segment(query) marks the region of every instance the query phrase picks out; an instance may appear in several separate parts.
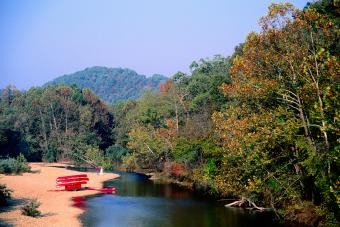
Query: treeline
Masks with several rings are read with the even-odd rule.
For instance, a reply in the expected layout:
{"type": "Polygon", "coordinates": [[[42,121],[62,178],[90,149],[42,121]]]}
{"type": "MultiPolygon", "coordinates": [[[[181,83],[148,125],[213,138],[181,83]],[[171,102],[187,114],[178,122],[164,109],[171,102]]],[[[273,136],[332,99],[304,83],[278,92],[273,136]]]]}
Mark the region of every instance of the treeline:
{"type": "Polygon", "coordinates": [[[339,55],[340,51],[339,8],[333,1],[324,0],[311,3],[302,11],[296,9],[290,4],[272,4],[267,15],[260,20],[261,32],[249,34],[245,42],[237,47],[231,57],[216,56],[211,59],[202,59],[190,65],[190,74],[178,73],[160,87],[159,92],[147,92],[139,100],[131,100],[108,107],[89,91],[63,85],[29,89],[25,94],[10,88],[3,89],[0,104],[0,141],[1,155],[22,153],[29,159],[41,159],[52,161],[67,159],[80,163],[98,163],[106,165],[121,165],[130,170],[148,170],[161,172],[178,181],[189,182],[198,190],[225,197],[246,197],[262,206],[270,207],[286,219],[311,225],[326,224],[333,227],[339,224],[340,184],[339,108],[340,74],[339,55]]]}
{"type": "Polygon", "coordinates": [[[227,197],[246,197],[260,205],[273,208],[277,213],[292,221],[301,222],[311,225],[324,224],[337,226],[339,222],[340,189],[339,134],[339,100],[340,53],[339,8],[331,1],[319,1],[309,5],[301,11],[288,4],[272,4],[267,15],[260,19],[261,31],[258,33],[250,33],[245,42],[237,47],[232,57],[221,57],[193,62],[190,67],[191,74],[178,73],[169,81],[162,85],[158,93],[148,93],[138,100],[130,101],[114,106],[113,111],[117,124],[114,129],[114,139],[117,146],[126,147],[131,151],[122,159],[128,169],[151,169],[163,172],[179,181],[192,182],[195,188],[227,197]]]}
{"type": "Polygon", "coordinates": [[[94,67],[86,68],[85,70],[79,71],[72,74],[61,76],[45,84],[45,85],[59,85],[57,84],[71,85],[75,84],[80,88],[88,88],[92,91],[104,101],[110,104],[131,99],[135,99],[141,96],[145,90],[157,91],[160,84],[168,79],[164,76],[157,74],[155,74],[150,77],[138,74],[134,71],[129,69],[100,67],[96,66],[94,67]]]}
{"type": "Polygon", "coordinates": [[[113,117],[108,108],[102,101],[89,90],[82,90],[74,86],[71,87],[61,85],[41,88],[32,88],[28,91],[23,93],[12,87],[6,87],[2,92],[0,102],[0,146],[1,156],[16,156],[20,153],[24,154],[27,159],[31,161],[39,161],[44,160],[49,162],[72,159],[77,163],[92,162],[94,154],[102,156],[102,151],[112,145],[111,132],[113,124],[113,117]]]}

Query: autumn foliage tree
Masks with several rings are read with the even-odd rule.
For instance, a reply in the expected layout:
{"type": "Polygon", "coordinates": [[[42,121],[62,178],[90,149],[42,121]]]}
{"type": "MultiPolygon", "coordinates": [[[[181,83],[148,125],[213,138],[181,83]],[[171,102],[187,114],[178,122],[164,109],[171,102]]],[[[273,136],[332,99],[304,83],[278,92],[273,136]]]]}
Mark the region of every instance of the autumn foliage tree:
{"type": "Polygon", "coordinates": [[[316,205],[333,207],[331,213],[336,215],[339,210],[334,204],[334,189],[339,178],[339,150],[338,146],[339,126],[339,56],[333,56],[329,48],[339,40],[339,28],[332,19],[320,14],[312,8],[308,8],[303,11],[296,10],[291,4],[271,4],[268,14],[259,21],[263,31],[259,33],[251,33],[243,45],[242,54],[235,57],[231,71],[232,75],[232,84],[222,85],[220,90],[235,100],[237,106],[232,105],[223,112],[214,114],[214,120],[225,151],[222,174],[231,174],[231,177],[221,177],[219,184],[223,190],[258,197],[271,198],[263,202],[275,209],[299,201],[310,200],[316,205]]]}

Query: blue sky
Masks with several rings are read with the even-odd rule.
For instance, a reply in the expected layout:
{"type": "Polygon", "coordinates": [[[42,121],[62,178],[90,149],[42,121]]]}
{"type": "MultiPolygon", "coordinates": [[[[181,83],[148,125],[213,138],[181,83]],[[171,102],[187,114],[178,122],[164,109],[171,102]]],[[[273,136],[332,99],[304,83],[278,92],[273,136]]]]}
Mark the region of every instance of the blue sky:
{"type": "MultiPolygon", "coordinates": [[[[274,1],[260,0],[246,0],[240,1],[224,0],[0,0],[0,88],[10,84],[14,85],[21,89],[27,89],[32,86],[41,86],[46,82],[58,76],[75,72],[91,66],[123,67],[130,68],[141,74],[150,75],[156,73],[171,76],[178,71],[188,72],[188,67],[192,61],[202,58],[211,57],[216,54],[230,55],[237,44],[243,41],[249,32],[259,30],[258,19],[266,14],[268,6],[274,1]]],[[[306,6],[307,0],[287,0],[299,8],[306,6]]]]}

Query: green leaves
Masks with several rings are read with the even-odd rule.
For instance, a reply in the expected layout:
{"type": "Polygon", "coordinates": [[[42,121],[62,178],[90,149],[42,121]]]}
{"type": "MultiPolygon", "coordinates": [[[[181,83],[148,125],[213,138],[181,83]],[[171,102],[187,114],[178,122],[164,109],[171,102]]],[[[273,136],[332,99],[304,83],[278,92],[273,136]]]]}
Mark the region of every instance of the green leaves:
{"type": "MultiPolygon", "coordinates": [[[[299,11],[289,4],[273,4],[269,9],[269,14],[261,19],[262,33],[250,33],[243,46],[242,53],[234,57],[231,70],[232,84],[222,84],[221,89],[233,102],[222,111],[213,113],[213,118],[216,133],[223,148],[223,161],[216,177],[216,186],[223,192],[231,192],[239,196],[245,196],[254,197],[274,208],[281,208],[296,203],[300,200],[312,200],[316,197],[320,199],[325,206],[334,207],[335,198],[335,182],[340,169],[337,149],[339,129],[338,119],[339,95],[339,58],[333,55],[330,47],[338,42],[337,36],[338,31],[330,19],[308,8],[303,11],[299,11]],[[328,190],[331,186],[333,193],[328,190]]],[[[339,211],[335,209],[329,213],[339,211]]]]}
{"type": "MultiPolygon", "coordinates": [[[[33,161],[38,161],[42,159],[49,161],[56,161],[65,158],[66,154],[74,147],[78,147],[73,143],[77,143],[80,147],[84,145],[97,145],[104,149],[113,143],[110,141],[112,124],[112,116],[105,105],[90,91],[83,91],[76,87],[70,87],[62,85],[40,88],[32,88],[21,95],[11,91],[10,94],[17,94],[11,98],[11,102],[9,106],[1,106],[2,109],[0,119],[1,120],[12,124],[2,124],[1,132],[6,132],[6,138],[4,138],[3,151],[10,150],[9,156],[14,156],[20,152],[24,153],[26,157],[33,161]]],[[[7,97],[1,96],[1,103],[7,97]]]]}
{"type": "MultiPolygon", "coordinates": [[[[157,91],[159,85],[167,79],[165,76],[155,74],[149,77],[138,74],[134,71],[129,69],[100,67],[92,67],[81,71],[59,77],[47,83],[46,85],[56,85],[65,84],[69,86],[75,85],[81,89],[87,88],[94,92],[98,96],[107,103],[113,104],[131,99],[137,99],[143,94],[145,90],[157,91]]],[[[77,94],[72,97],[74,100],[83,101],[81,95],[77,94]]]]}

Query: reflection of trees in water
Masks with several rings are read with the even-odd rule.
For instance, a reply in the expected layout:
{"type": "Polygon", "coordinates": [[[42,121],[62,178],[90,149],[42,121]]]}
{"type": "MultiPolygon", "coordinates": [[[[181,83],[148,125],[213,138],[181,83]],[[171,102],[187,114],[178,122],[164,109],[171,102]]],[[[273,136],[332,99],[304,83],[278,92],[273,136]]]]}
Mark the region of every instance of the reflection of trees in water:
{"type": "Polygon", "coordinates": [[[104,187],[113,187],[117,188],[117,193],[112,196],[94,196],[89,198],[88,205],[84,214],[81,218],[84,226],[180,226],[217,226],[233,226],[237,227],[244,226],[273,226],[272,218],[269,214],[253,213],[240,209],[229,209],[224,207],[224,203],[220,204],[211,201],[196,197],[193,191],[187,189],[173,184],[168,184],[149,180],[147,176],[140,174],[120,172],[120,178],[110,181],[104,182],[104,187]]]}
{"type": "Polygon", "coordinates": [[[77,197],[72,197],[72,202],[74,203],[71,205],[81,209],[86,209],[86,202],[85,204],[86,199],[85,198],[80,196],[75,196],[77,197]]]}

